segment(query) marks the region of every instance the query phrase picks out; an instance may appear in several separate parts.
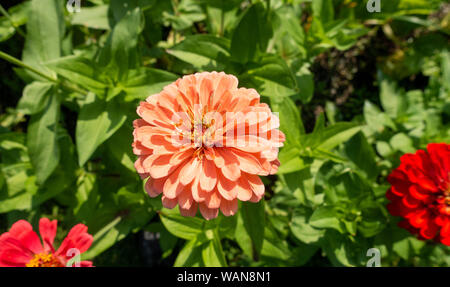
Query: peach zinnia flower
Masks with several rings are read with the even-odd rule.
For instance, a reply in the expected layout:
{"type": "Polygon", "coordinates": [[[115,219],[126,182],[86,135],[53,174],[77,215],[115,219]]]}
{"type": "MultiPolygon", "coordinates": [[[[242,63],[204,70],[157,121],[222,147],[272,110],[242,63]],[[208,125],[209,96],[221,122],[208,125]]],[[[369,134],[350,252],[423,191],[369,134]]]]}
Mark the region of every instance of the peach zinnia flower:
{"type": "MultiPolygon", "coordinates": [[[[50,221],[48,218],[41,218],[39,224],[39,229],[42,241],[33,229],[30,223],[24,220],[20,220],[13,224],[10,230],[0,236],[0,267],[65,267],[67,263],[73,256],[72,251],[83,253],[91,246],[93,239],[92,235],[87,233],[88,227],[82,224],[75,225],[56,251],[54,247],[54,239],[56,235],[57,227],[57,220],[50,221]]],[[[92,267],[92,261],[80,261],[80,267],[92,267]]]]}
{"type": "Polygon", "coordinates": [[[234,215],[238,208],[238,200],[257,202],[264,196],[264,186],[259,176],[273,174],[278,170],[278,149],[286,138],[279,128],[279,118],[272,114],[268,105],[260,102],[260,96],[254,89],[238,88],[238,80],[235,76],[214,72],[205,72],[186,76],[168,85],[158,94],[149,96],[136,110],[141,119],[134,120],[134,136],[133,149],[138,158],[135,163],[135,167],[142,178],[148,178],[144,188],[152,198],[162,193],[162,202],[165,208],[173,208],[178,204],[182,216],[195,216],[198,208],[205,219],[210,219],[217,217],[219,209],[226,216],[234,215]]]}

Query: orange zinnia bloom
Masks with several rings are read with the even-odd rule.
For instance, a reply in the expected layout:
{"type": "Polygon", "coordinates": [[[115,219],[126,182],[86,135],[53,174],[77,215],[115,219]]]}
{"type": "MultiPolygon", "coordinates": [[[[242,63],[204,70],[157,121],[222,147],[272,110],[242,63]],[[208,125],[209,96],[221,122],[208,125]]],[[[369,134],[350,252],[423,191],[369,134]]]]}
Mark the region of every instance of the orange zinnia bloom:
{"type": "Polygon", "coordinates": [[[238,208],[238,200],[257,202],[264,196],[264,186],[258,175],[275,174],[280,163],[277,158],[279,149],[285,139],[284,134],[278,130],[280,120],[271,111],[268,105],[260,102],[260,96],[254,89],[238,88],[238,81],[236,77],[223,73],[205,72],[186,76],[168,85],[158,94],[149,96],[145,102],[141,102],[136,111],[141,118],[134,121],[134,136],[133,149],[138,158],[135,163],[135,167],[142,178],[149,178],[145,185],[146,190],[151,197],[155,197],[161,193],[164,207],[173,208],[178,204],[182,216],[195,216],[198,208],[205,219],[217,218],[219,208],[225,216],[235,215],[238,208]]]}

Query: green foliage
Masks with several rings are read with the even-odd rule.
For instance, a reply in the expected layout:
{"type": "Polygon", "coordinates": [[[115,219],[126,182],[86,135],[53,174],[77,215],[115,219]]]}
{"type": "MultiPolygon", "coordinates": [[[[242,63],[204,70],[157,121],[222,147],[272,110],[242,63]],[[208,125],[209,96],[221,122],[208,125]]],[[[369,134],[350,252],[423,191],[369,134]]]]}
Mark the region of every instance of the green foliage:
{"type": "MultiPolygon", "coordinates": [[[[139,0],[130,1],[110,0],[82,1],[81,13],[70,14],[58,0],[29,0],[3,10],[0,19],[0,57],[19,67],[12,70],[20,81],[19,94],[8,92],[0,106],[0,233],[6,231],[16,219],[47,217],[58,219],[63,230],[79,222],[86,223],[95,242],[82,258],[95,260],[114,249],[118,242],[134,233],[158,232],[162,258],[175,266],[366,266],[368,248],[380,248],[383,266],[450,266],[448,247],[419,240],[397,226],[397,218],[390,216],[386,208],[387,175],[398,166],[400,155],[425,148],[431,142],[450,142],[450,53],[448,49],[449,15],[439,16],[445,1],[406,0],[382,2],[382,13],[367,13],[366,1],[328,0],[301,1],[275,0],[181,0],[173,1],[139,0]],[[201,71],[222,71],[237,76],[241,87],[254,88],[280,119],[280,128],[287,138],[279,154],[281,165],[276,176],[263,178],[267,195],[259,203],[239,202],[239,212],[233,217],[222,216],[208,222],[200,217],[182,217],[177,208],[169,210],[162,207],[160,198],[151,199],[144,191],[143,182],[135,172],[131,142],[137,104],[181,76],[201,71]],[[322,67],[336,52],[339,58],[339,75],[352,71],[360,60],[371,72],[349,79],[355,88],[338,100],[323,92],[328,83],[319,81],[323,75],[335,73],[322,67]],[[360,47],[366,38],[383,47],[360,47]],[[11,58],[6,51],[21,59],[11,58]]],[[[342,84],[331,79],[331,87],[339,92],[342,84]]],[[[10,91],[8,79],[1,81],[2,90],[10,91]]]]}

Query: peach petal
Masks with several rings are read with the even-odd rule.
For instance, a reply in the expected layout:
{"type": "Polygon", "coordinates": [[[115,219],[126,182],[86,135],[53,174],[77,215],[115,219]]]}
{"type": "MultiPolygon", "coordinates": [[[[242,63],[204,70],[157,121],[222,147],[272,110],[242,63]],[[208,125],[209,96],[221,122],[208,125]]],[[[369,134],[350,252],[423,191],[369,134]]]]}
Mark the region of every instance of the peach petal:
{"type": "Polygon", "coordinates": [[[231,200],[233,201],[222,200],[220,205],[220,209],[225,216],[231,216],[235,215],[238,209],[238,201],[237,199],[231,200]]]}
{"type": "Polygon", "coordinates": [[[182,216],[191,217],[195,217],[195,216],[197,212],[198,207],[196,202],[193,202],[190,208],[188,209],[184,209],[180,207],[179,211],[182,216]]]}
{"type": "Polygon", "coordinates": [[[216,218],[218,215],[219,209],[213,209],[209,208],[203,203],[199,203],[199,209],[202,215],[206,220],[210,220],[216,218]]]}
{"type": "Polygon", "coordinates": [[[201,172],[199,177],[200,187],[205,191],[209,191],[213,190],[216,185],[217,181],[217,173],[216,168],[213,162],[212,161],[205,158],[202,162],[202,167],[201,172]]]}
{"type": "Polygon", "coordinates": [[[170,199],[163,195],[162,198],[162,204],[165,208],[172,209],[177,205],[177,199],[170,199]]]}

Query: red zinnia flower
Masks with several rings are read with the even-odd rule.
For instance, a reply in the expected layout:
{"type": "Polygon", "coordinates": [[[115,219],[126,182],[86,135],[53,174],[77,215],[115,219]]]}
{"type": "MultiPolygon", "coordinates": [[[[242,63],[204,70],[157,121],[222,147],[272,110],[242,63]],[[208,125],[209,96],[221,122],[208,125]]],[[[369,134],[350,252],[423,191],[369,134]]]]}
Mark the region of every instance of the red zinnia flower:
{"type": "Polygon", "coordinates": [[[135,166],[142,178],[149,178],[145,187],[150,196],[155,197],[162,193],[162,203],[167,208],[174,208],[178,203],[182,216],[194,216],[198,208],[205,219],[211,219],[217,217],[219,210],[226,216],[235,215],[238,207],[238,200],[257,202],[264,196],[264,186],[258,175],[268,175],[276,172],[280,163],[277,158],[279,149],[286,137],[279,129],[279,118],[272,114],[268,105],[260,102],[260,96],[254,89],[238,88],[238,80],[235,76],[214,72],[205,72],[186,76],[167,86],[158,94],[149,96],[138,108],[137,112],[141,118],[134,121],[134,136],[133,151],[138,157],[135,166]]]}
{"type": "MultiPolygon", "coordinates": [[[[63,241],[58,250],[55,251],[53,244],[57,229],[57,220],[50,221],[48,218],[41,218],[39,224],[39,229],[42,240],[42,243],[37,233],[33,231],[31,224],[24,220],[20,220],[13,224],[10,230],[0,236],[0,267],[65,267],[67,263],[73,256],[74,250],[80,254],[84,252],[91,246],[93,239],[92,235],[87,233],[88,227],[82,224],[78,224],[72,228],[67,236],[63,241]]],[[[80,267],[92,267],[92,261],[80,261],[80,267]]]]}
{"type": "Polygon", "coordinates": [[[387,192],[386,196],[392,202],[387,206],[390,213],[395,216],[400,216],[406,218],[398,224],[412,233],[417,235],[421,239],[433,239],[442,243],[450,246],[450,144],[430,144],[426,147],[428,152],[419,149],[415,154],[406,154],[401,157],[401,165],[388,176],[388,180],[392,186],[387,192]]]}

